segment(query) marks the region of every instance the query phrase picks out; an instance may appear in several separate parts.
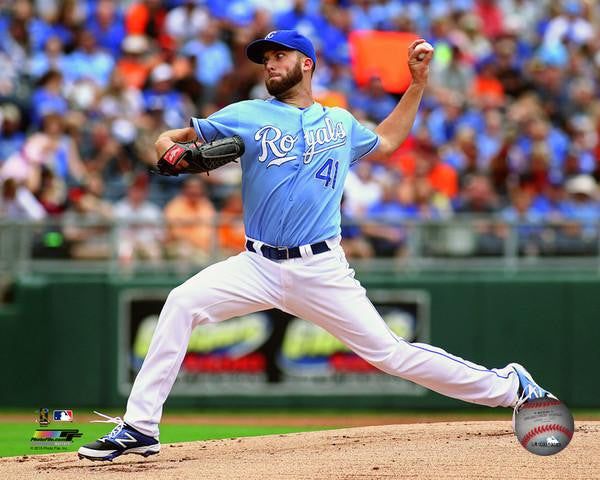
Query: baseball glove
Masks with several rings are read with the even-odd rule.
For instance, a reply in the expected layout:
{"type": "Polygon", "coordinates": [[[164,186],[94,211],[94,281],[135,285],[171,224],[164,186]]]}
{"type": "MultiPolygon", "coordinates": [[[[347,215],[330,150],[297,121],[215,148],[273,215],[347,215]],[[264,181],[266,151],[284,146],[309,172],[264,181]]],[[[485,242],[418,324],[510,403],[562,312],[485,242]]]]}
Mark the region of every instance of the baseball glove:
{"type": "Polygon", "coordinates": [[[200,144],[194,141],[182,143],[177,142],[164,153],[157,163],[156,167],[157,173],[167,176],[177,176],[181,173],[187,173],[191,174],[208,172],[235,160],[241,156],[245,150],[244,142],[240,136],[236,135],[207,143],[200,144]],[[177,167],[184,159],[188,166],[177,167]]]}

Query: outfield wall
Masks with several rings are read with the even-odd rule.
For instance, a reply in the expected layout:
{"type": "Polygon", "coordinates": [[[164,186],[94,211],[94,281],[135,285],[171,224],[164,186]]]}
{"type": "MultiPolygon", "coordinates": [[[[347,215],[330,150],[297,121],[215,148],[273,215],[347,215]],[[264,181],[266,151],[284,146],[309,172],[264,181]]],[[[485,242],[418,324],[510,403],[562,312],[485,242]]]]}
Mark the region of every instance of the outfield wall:
{"type": "MultiPolygon", "coordinates": [[[[534,372],[537,379],[573,407],[600,407],[600,385],[595,381],[600,361],[600,278],[593,275],[573,275],[525,274],[517,276],[466,273],[410,276],[358,275],[363,284],[374,297],[374,302],[401,334],[404,328],[412,340],[429,342],[459,356],[490,367],[518,361],[534,372]]],[[[172,277],[137,278],[126,280],[104,276],[63,274],[22,278],[15,284],[14,302],[0,308],[0,338],[4,369],[0,406],[46,406],[59,408],[123,406],[135,368],[147,346],[153,320],[167,292],[179,283],[172,277]]],[[[260,316],[231,323],[226,330],[197,330],[184,364],[189,368],[166,405],[195,407],[310,406],[341,408],[451,407],[467,405],[395,380],[381,377],[330,340],[303,324],[276,316],[266,319],[260,316]],[[333,364],[337,372],[322,373],[333,364]],[[301,348],[294,343],[313,339],[301,348]],[[275,371],[269,370],[269,361],[278,365],[275,371]],[[287,328],[282,333],[279,322],[286,322],[287,328]],[[238,369],[234,376],[226,369],[238,369]]]]}

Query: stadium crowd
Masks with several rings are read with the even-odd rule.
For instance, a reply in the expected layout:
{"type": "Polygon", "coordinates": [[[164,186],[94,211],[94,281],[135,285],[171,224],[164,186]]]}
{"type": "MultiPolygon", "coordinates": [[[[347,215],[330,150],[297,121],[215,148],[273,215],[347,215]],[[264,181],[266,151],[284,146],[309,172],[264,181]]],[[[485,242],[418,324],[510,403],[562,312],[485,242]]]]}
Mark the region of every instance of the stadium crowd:
{"type": "MultiPolygon", "coordinates": [[[[243,249],[239,166],[231,165],[204,176],[166,178],[147,173],[156,160],[153,143],[161,131],[186,125],[190,116],[206,116],[229,103],[250,98],[267,98],[260,67],[245,59],[245,44],[275,29],[296,29],[311,38],[319,51],[313,89],[319,102],[346,107],[361,121],[373,127],[391,111],[399,97],[387,92],[377,71],[364,86],[354,82],[348,36],[354,30],[410,31],[429,40],[436,48],[428,90],[411,136],[385,166],[360,161],[349,174],[343,202],[344,238],[349,257],[392,256],[406,252],[408,229],[401,223],[456,218],[462,215],[484,215],[488,219],[477,224],[474,254],[501,254],[510,223],[526,223],[517,227],[519,248],[523,254],[584,254],[597,252],[600,207],[597,182],[600,177],[600,5],[592,0],[149,0],[119,2],[112,0],[7,0],[0,3],[0,217],[11,219],[60,219],[65,222],[61,234],[70,246],[68,254],[79,258],[101,258],[109,255],[107,228],[84,226],[94,222],[113,219],[144,223],[120,227],[119,256],[126,262],[138,256],[157,261],[165,256],[206,259],[217,248],[230,254],[243,249]],[[559,222],[560,226],[548,228],[546,222],[559,222]],[[166,229],[154,224],[166,220],[166,229]]],[[[389,62],[405,62],[403,52],[389,52],[389,62]]]]}

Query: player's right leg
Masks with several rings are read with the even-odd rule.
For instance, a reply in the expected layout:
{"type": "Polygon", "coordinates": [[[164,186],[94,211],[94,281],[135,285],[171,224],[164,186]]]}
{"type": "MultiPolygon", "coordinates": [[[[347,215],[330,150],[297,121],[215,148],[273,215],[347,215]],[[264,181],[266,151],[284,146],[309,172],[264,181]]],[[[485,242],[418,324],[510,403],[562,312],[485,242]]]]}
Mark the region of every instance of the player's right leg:
{"type": "Polygon", "coordinates": [[[160,448],[158,437],[163,405],[172,387],[185,355],[192,330],[197,325],[218,322],[234,317],[279,306],[278,295],[281,291],[277,263],[265,260],[255,254],[244,252],[221,262],[210,266],[171,291],[160,314],[159,320],[141,369],[136,378],[130,394],[124,419],[108,418],[118,425],[112,432],[97,441],[84,446],[79,450],[80,456],[95,460],[110,460],[123,453],[136,453],[142,455],[157,453],[160,448]]]}
{"type": "Polygon", "coordinates": [[[438,347],[420,343],[411,343],[397,336],[391,331],[367,297],[365,290],[354,277],[353,271],[349,268],[342,249],[338,247],[332,251],[306,259],[290,260],[296,264],[292,267],[283,269],[284,283],[292,285],[302,285],[302,296],[291,295],[287,297],[286,306],[289,312],[323,327],[368,362],[387,373],[412,381],[444,395],[465,401],[490,406],[516,406],[524,389],[535,395],[543,396],[548,394],[520,369],[513,364],[500,369],[484,367],[451,354],[438,347]],[[523,385],[524,379],[531,383],[527,387],[523,385]]]}

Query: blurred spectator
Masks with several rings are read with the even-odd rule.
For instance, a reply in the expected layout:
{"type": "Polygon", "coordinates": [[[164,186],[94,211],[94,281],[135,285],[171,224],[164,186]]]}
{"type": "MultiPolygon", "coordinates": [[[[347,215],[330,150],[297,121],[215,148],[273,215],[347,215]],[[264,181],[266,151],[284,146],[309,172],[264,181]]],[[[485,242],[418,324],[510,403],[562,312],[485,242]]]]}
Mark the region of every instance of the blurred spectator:
{"type": "Polygon", "coordinates": [[[48,152],[43,164],[65,182],[80,183],[83,181],[86,173],[85,167],[82,163],[77,146],[70,135],[66,132],[65,121],[60,115],[52,113],[42,117],[42,134],[48,138],[52,149],[48,152]]]}
{"type": "Polygon", "coordinates": [[[245,250],[245,232],[242,215],[243,213],[243,206],[241,192],[235,190],[226,200],[220,212],[218,231],[219,241],[220,248],[224,255],[233,255],[245,250]]]}
{"type": "Polygon", "coordinates": [[[12,15],[8,15],[3,19],[4,21],[0,29],[0,50],[6,53],[14,64],[22,68],[27,62],[28,55],[30,50],[30,37],[28,29],[28,24],[33,12],[30,1],[24,0],[16,0],[12,9],[12,15]]]}
{"type": "Polygon", "coordinates": [[[121,118],[136,121],[144,110],[144,101],[143,97],[138,89],[128,86],[125,82],[125,78],[119,70],[115,69],[111,77],[110,82],[99,101],[98,108],[100,113],[105,117],[112,119],[121,118]]]}
{"type": "Polygon", "coordinates": [[[369,242],[364,237],[360,223],[364,220],[364,216],[353,216],[347,213],[345,196],[343,195],[341,205],[341,234],[342,238],[341,242],[344,249],[345,253],[348,258],[371,258],[374,254],[373,249],[369,242]]]}
{"type": "Polygon", "coordinates": [[[96,179],[86,188],[75,187],[69,191],[69,206],[64,215],[64,236],[70,247],[70,254],[72,258],[81,259],[106,259],[111,257],[111,243],[109,221],[113,219],[112,206],[100,199],[101,185],[100,180],[96,179]]]}
{"type": "Polygon", "coordinates": [[[170,49],[173,45],[172,40],[165,30],[165,20],[168,13],[161,0],[143,0],[138,2],[131,4],[126,13],[125,22],[127,33],[135,35],[143,35],[157,40],[158,44],[165,49],[170,49]]]}
{"type": "Polygon", "coordinates": [[[118,257],[122,264],[129,265],[138,258],[151,260],[155,262],[162,257],[161,243],[163,235],[159,224],[162,219],[162,212],[157,206],[147,201],[148,187],[147,183],[148,179],[144,177],[138,177],[130,187],[126,198],[115,204],[114,209],[114,218],[123,223],[118,230],[118,257]]]}
{"type": "Polygon", "coordinates": [[[293,0],[291,7],[279,15],[275,16],[273,23],[276,28],[282,30],[297,30],[304,35],[310,38],[314,38],[318,36],[318,27],[322,20],[317,13],[310,12],[307,0],[293,0]]]}
{"type": "Polygon", "coordinates": [[[547,238],[544,245],[544,253],[555,255],[589,255],[598,253],[598,224],[600,208],[598,201],[598,188],[595,180],[590,175],[579,175],[568,180],[566,184],[566,189],[568,196],[566,221],[551,231],[553,235],[547,238]]]}
{"type": "Polygon", "coordinates": [[[387,257],[400,256],[404,255],[408,233],[407,229],[403,224],[405,220],[415,220],[419,214],[416,202],[415,184],[409,180],[402,180],[398,186],[391,180],[384,184],[382,198],[368,210],[367,215],[369,221],[363,225],[363,233],[371,244],[376,256],[387,257]]]}
{"type": "Polygon", "coordinates": [[[534,41],[536,37],[536,32],[544,16],[543,8],[540,8],[540,2],[537,4],[528,0],[500,0],[498,3],[502,9],[504,18],[505,29],[510,26],[517,35],[528,42],[534,41]]]}
{"type": "Polygon", "coordinates": [[[571,118],[568,124],[571,134],[571,143],[563,167],[563,171],[566,176],[574,175],[580,173],[594,173],[597,168],[597,161],[595,153],[598,146],[598,134],[591,119],[586,116],[576,116],[571,118]]]}
{"type": "Polygon", "coordinates": [[[25,135],[22,130],[21,113],[17,106],[10,103],[0,106],[0,166],[11,155],[19,150],[25,142],[25,135]]]}
{"type": "Polygon", "coordinates": [[[325,3],[322,6],[317,22],[317,33],[322,54],[327,61],[347,64],[350,60],[350,54],[347,42],[347,36],[351,29],[351,15],[348,10],[334,5],[325,3]]]}
{"type": "Polygon", "coordinates": [[[28,28],[31,41],[31,45],[32,51],[41,51],[49,38],[54,36],[59,37],[63,44],[67,45],[71,45],[73,40],[73,30],[81,25],[85,13],[80,6],[80,3],[73,0],[65,0],[60,2],[50,2],[39,17],[34,15],[28,23],[28,28]]]}
{"type": "Polygon", "coordinates": [[[230,29],[238,28],[244,26],[249,25],[252,21],[257,13],[257,2],[249,2],[246,0],[207,0],[210,11],[213,17],[222,22],[230,29]]]}
{"type": "Polygon", "coordinates": [[[579,0],[565,0],[563,4],[563,11],[561,15],[554,18],[550,21],[546,28],[544,36],[544,43],[552,45],[564,42],[573,42],[577,44],[583,44],[590,40],[594,35],[594,30],[592,26],[586,19],[582,18],[583,8],[579,0]]]}
{"type": "Polygon", "coordinates": [[[97,40],[91,31],[81,30],[78,35],[77,44],[75,50],[67,56],[67,60],[63,70],[66,82],[71,83],[84,79],[93,81],[98,87],[104,87],[108,84],[111,73],[114,67],[115,62],[112,56],[108,53],[99,49],[97,44],[97,40]]]}
{"type": "Polygon", "coordinates": [[[474,71],[472,66],[464,60],[464,56],[459,45],[453,44],[451,50],[451,55],[450,60],[447,64],[442,66],[438,69],[434,69],[434,74],[432,77],[432,83],[435,87],[457,93],[464,98],[472,89],[474,77],[474,71]]]}
{"type": "MultiPolygon", "coordinates": [[[[124,151],[123,146],[118,139],[127,132],[120,131],[117,136],[115,131],[120,125],[116,120],[111,130],[111,125],[107,122],[96,122],[90,126],[90,130],[86,134],[85,150],[81,153],[85,158],[85,163],[88,173],[93,174],[100,175],[107,178],[108,183],[128,181],[126,177],[130,174],[132,158],[124,151]]],[[[117,197],[121,197],[123,192],[118,193],[117,197]]]]}
{"type": "Polygon", "coordinates": [[[164,119],[166,124],[171,128],[179,128],[186,123],[186,113],[190,110],[187,104],[185,97],[175,89],[173,68],[167,63],[161,63],[152,70],[150,77],[150,87],[143,92],[144,100],[146,108],[153,108],[154,105],[161,105],[164,111],[164,119]]]}
{"type": "Polygon", "coordinates": [[[483,32],[483,26],[481,18],[472,13],[465,13],[460,18],[458,22],[458,26],[461,30],[461,34],[457,36],[456,40],[461,49],[461,54],[463,53],[471,64],[478,59],[484,58],[491,54],[492,50],[490,39],[483,32]]]}
{"type": "Polygon", "coordinates": [[[350,98],[350,104],[353,109],[361,111],[367,115],[369,119],[379,123],[387,117],[392,111],[396,105],[396,101],[391,95],[387,93],[383,87],[382,81],[379,75],[372,75],[367,85],[350,98]]]}
{"type": "Polygon", "coordinates": [[[550,154],[549,150],[544,142],[537,142],[532,147],[530,157],[525,173],[520,175],[520,185],[535,194],[543,192],[548,184],[550,179],[550,154]]]}
{"type": "Polygon", "coordinates": [[[501,107],[505,102],[504,87],[500,80],[496,77],[495,66],[489,61],[482,61],[479,66],[476,76],[471,85],[472,87],[472,92],[482,104],[494,107],[501,107]]]}
{"type": "Polygon", "coordinates": [[[532,208],[537,212],[548,222],[558,222],[562,221],[570,216],[570,207],[568,203],[563,179],[554,175],[551,175],[543,193],[539,194],[534,198],[532,208]]]}
{"type": "Polygon", "coordinates": [[[11,178],[6,178],[2,184],[2,193],[0,199],[0,216],[12,220],[41,220],[45,218],[46,214],[43,207],[32,194],[29,189],[24,186],[17,183],[17,181],[11,178]]]}
{"type": "Polygon", "coordinates": [[[589,114],[596,98],[595,84],[590,78],[580,77],[572,80],[569,86],[569,100],[562,105],[561,111],[564,118],[571,119],[575,117],[585,116],[589,114]]]}
{"type": "Polygon", "coordinates": [[[204,101],[213,101],[215,96],[215,91],[220,80],[233,69],[233,65],[230,51],[226,44],[219,39],[219,31],[217,23],[211,19],[200,32],[197,39],[187,42],[183,47],[181,51],[182,54],[193,58],[195,62],[195,73],[196,79],[204,88],[204,101]]]}
{"type": "Polygon", "coordinates": [[[456,133],[453,141],[448,144],[444,150],[442,156],[444,162],[451,166],[463,176],[479,171],[478,161],[480,158],[477,148],[476,137],[476,132],[471,127],[463,126],[456,133]]]}
{"type": "Polygon", "coordinates": [[[453,139],[459,127],[463,124],[463,120],[465,104],[463,97],[455,93],[443,93],[439,101],[439,104],[429,115],[427,119],[427,125],[430,137],[435,145],[440,145],[448,143],[453,139]]]}
{"type": "Polygon", "coordinates": [[[485,125],[483,130],[477,137],[478,166],[482,172],[489,172],[491,160],[498,154],[502,146],[504,138],[503,125],[503,117],[500,109],[490,109],[485,112],[485,125]]]}
{"type": "Polygon", "coordinates": [[[358,162],[355,168],[351,169],[348,173],[347,179],[344,188],[344,213],[351,217],[359,217],[364,215],[373,205],[379,201],[382,195],[382,187],[381,182],[376,179],[373,174],[373,168],[371,164],[367,162],[358,162]]]}
{"type": "Polygon", "coordinates": [[[496,0],[475,0],[475,12],[479,17],[481,21],[483,31],[488,38],[495,38],[504,30],[503,18],[503,14],[496,0]]]}
{"type": "Polygon", "coordinates": [[[534,207],[533,202],[534,197],[531,191],[526,189],[518,189],[513,192],[511,205],[502,210],[501,217],[516,229],[519,252],[530,255],[539,253],[539,243],[541,239],[542,229],[540,225],[543,220],[542,214],[534,207]]]}
{"type": "Polygon", "coordinates": [[[464,188],[457,197],[454,202],[454,211],[458,213],[489,214],[496,212],[500,207],[498,199],[487,176],[480,174],[472,174],[466,178],[464,188]]]}
{"type": "Polygon", "coordinates": [[[189,176],[184,182],[181,194],[177,196],[166,205],[164,213],[168,225],[167,240],[167,247],[171,256],[178,258],[188,258],[198,261],[206,261],[212,253],[218,239],[214,234],[215,218],[215,210],[210,200],[206,197],[202,180],[196,176],[189,176]]]}
{"type": "Polygon", "coordinates": [[[456,169],[447,163],[441,161],[436,148],[429,144],[421,143],[415,150],[413,155],[404,157],[401,161],[401,170],[404,175],[410,178],[426,178],[429,184],[436,191],[448,198],[454,198],[458,192],[458,175],[456,169]]]}
{"type": "Polygon", "coordinates": [[[417,210],[417,215],[420,220],[440,220],[444,218],[448,218],[452,213],[450,201],[447,197],[440,193],[435,191],[427,178],[423,177],[415,179],[415,203],[417,210]]]}
{"type": "Polygon", "coordinates": [[[494,52],[486,61],[493,62],[496,76],[502,85],[505,94],[513,98],[516,98],[525,93],[531,88],[527,76],[523,75],[522,67],[517,56],[517,46],[514,38],[505,36],[500,38],[493,44],[494,52]]]}
{"type": "Polygon", "coordinates": [[[516,138],[514,146],[508,153],[510,167],[512,171],[522,173],[528,170],[530,166],[529,163],[533,146],[539,143],[545,143],[549,146],[550,162],[549,167],[560,171],[565,161],[568,150],[568,140],[565,134],[557,128],[553,128],[548,120],[540,115],[533,115],[524,121],[524,130],[521,135],[516,138]]]}
{"type": "Polygon", "coordinates": [[[157,159],[154,144],[159,135],[164,131],[168,129],[165,119],[164,100],[157,98],[145,105],[145,113],[143,113],[138,123],[138,131],[134,143],[134,149],[137,156],[146,166],[155,166],[157,159]]]}
{"type": "Polygon", "coordinates": [[[569,197],[569,217],[582,223],[591,226],[595,226],[596,222],[600,219],[600,205],[598,202],[598,187],[594,178],[589,175],[582,174],[568,180],[565,187],[569,197]]]}
{"type": "Polygon", "coordinates": [[[99,47],[110,53],[115,58],[119,58],[121,51],[121,44],[126,35],[125,25],[122,17],[115,4],[114,0],[98,0],[95,6],[95,11],[87,23],[86,28],[95,38],[99,47]]]}
{"type": "MultiPolygon", "coordinates": [[[[344,102],[347,102],[347,98],[354,93],[354,84],[349,66],[339,62],[332,62],[329,66],[328,74],[325,78],[324,86],[326,86],[330,92],[336,92],[344,97],[344,102]]],[[[320,73],[315,72],[315,76],[313,78],[313,82],[318,82],[318,80],[320,73]]],[[[321,67],[319,67],[319,71],[322,71],[321,67]]]]}
{"type": "Polygon", "coordinates": [[[29,73],[35,78],[39,78],[41,77],[51,70],[59,72],[64,71],[66,67],[67,58],[64,52],[64,46],[62,40],[57,36],[52,36],[45,42],[44,51],[40,51],[34,54],[29,62],[29,73]]]}
{"type": "Polygon", "coordinates": [[[39,126],[44,115],[52,113],[63,115],[67,113],[68,109],[68,104],[63,94],[63,77],[58,71],[50,70],[43,75],[37,83],[38,87],[34,92],[31,100],[32,112],[32,117],[35,124],[39,126]]]}
{"type": "Polygon", "coordinates": [[[65,211],[67,196],[67,187],[51,170],[43,169],[41,175],[39,187],[37,188],[36,195],[46,212],[50,216],[59,216],[65,211]]]}
{"type": "Polygon", "coordinates": [[[131,88],[142,89],[145,85],[152,66],[153,61],[145,57],[149,51],[149,43],[147,37],[140,35],[129,35],[123,41],[121,45],[123,55],[119,60],[116,67],[116,71],[122,76],[126,85],[131,88]]]}
{"type": "Polygon", "coordinates": [[[564,71],[560,66],[550,63],[538,63],[536,67],[535,77],[533,79],[535,84],[534,88],[540,100],[545,114],[554,125],[563,128],[566,120],[562,115],[563,111],[562,105],[568,101],[568,89],[565,82],[564,71]]]}
{"type": "Polygon", "coordinates": [[[19,151],[14,153],[5,161],[0,170],[0,179],[14,179],[17,183],[26,185],[31,192],[36,192],[39,186],[42,171],[42,167],[47,158],[52,157],[54,150],[54,146],[49,137],[43,134],[39,133],[29,137],[23,146],[19,151]]]}
{"type": "Polygon", "coordinates": [[[204,0],[184,0],[181,5],[174,8],[167,14],[165,22],[166,32],[180,45],[196,37],[200,32],[206,28],[210,20],[210,16],[204,5],[204,0]]]}

